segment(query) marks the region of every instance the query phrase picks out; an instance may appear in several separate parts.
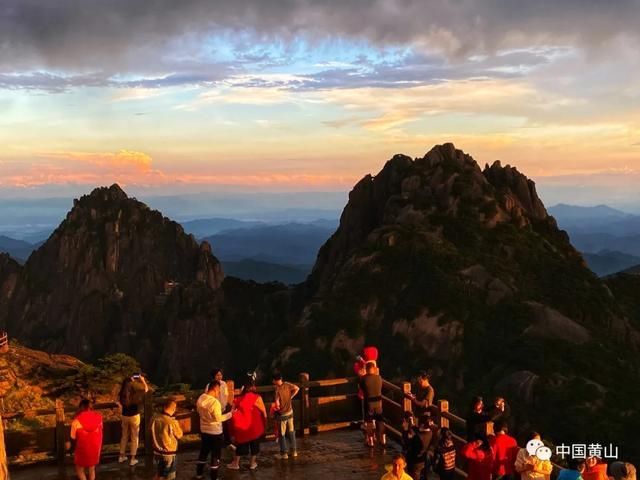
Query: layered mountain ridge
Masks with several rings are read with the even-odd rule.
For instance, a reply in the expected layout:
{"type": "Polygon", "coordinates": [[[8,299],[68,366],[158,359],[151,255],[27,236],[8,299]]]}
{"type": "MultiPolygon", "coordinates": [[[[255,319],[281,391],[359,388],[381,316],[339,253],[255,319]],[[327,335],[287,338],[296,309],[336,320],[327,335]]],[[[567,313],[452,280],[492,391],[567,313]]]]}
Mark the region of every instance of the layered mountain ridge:
{"type": "Polygon", "coordinates": [[[199,244],[174,223],[125,195],[119,187],[101,188],[80,199],[50,239],[21,268],[0,257],[0,319],[12,333],[35,347],[79,355],[83,360],[118,350],[132,355],[167,381],[201,380],[214,363],[237,372],[259,365],[263,371],[277,366],[291,376],[305,370],[316,376],[349,374],[354,357],[366,342],[379,345],[384,376],[404,380],[423,367],[432,371],[439,394],[461,403],[479,392],[503,393],[523,415],[518,424],[556,431],[559,441],[579,440],[606,431],[606,438],[587,438],[602,443],[609,437],[619,443],[629,425],[640,426],[634,400],[638,394],[640,335],[627,289],[623,308],[612,290],[592,273],[538,198],[534,183],[513,167],[496,162],[481,168],[472,158],[449,143],[435,147],[420,159],[396,154],[377,175],[366,175],[351,191],[336,232],[321,248],[309,279],[294,288],[225,278],[209,244],[199,244]]]}
{"type": "Polygon", "coordinates": [[[222,362],[228,355],[228,342],[218,333],[219,307],[222,296],[221,287],[224,276],[220,265],[207,242],[198,243],[177,224],[125,194],[118,185],[99,188],[77,200],[66,218],[43,245],[34,252],[22,268],[5,255],[0,258],[0,311],[3,323],[13,337],[17,337],[32,346],[52,352],[64,352],[86,360],[93,360],[112,352],[125,352],[138,358],[148,371],[174,381],[191,376],[195,364],[209,365],[210,359],[222,362]]]}

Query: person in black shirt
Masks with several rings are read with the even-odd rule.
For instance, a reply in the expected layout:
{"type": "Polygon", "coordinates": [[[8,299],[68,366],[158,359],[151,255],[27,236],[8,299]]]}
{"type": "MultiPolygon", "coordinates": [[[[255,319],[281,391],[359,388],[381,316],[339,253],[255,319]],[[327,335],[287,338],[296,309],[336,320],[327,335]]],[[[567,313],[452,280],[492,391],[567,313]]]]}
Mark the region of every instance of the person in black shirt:
{"type": "Polygon", "coordinates": [[[126,451],[127,444],[130,442],[130,454],[129,463],[132,467],[138,463],[136,457],[139,441],[139,433],[141,418],[139,411],[139,405],[140,399],[138,393],[147,392],[149,388],[143,375],[138,374],[133,376],[125,378],[122,384],[119,396],[119,402],[122,408],[121,420],[122,432],[120,447],[120,453],[118,461],[122,463],[127,460],[126,451]],[[135,382],[140,382],[141,386],[136,389],[135,382]]]}
{"type": "Polygon", "coordinates": [[[489,420],[489,416],[484,410],[484,405],[482,397],[474,397],[469,413],[466,419],[467,427],[467,438],[472,439],[478,434],[486,435],[486,425],[489,420]]]}
{"type": "Polygon", "coordinates": [[[440,478],[440,480],[454,480],[455,476],[456,460],[456,448],[453,439],[452,432],[446,428],[442,428],[440,432],[440,438],[435,451],[434,466],[433,470],[440,478]]]}
{"type": "Polygon", "coordinates": [[[373,447],[375,441],[374,430],[377,434],[378,441],[382,446],[386,446],[385,426],[382,414],[382,378],[377,372],[376,364],[372,362],[368,362],[366,366],[366,374],[360,379],[360,387],[364,394],[365,410],[365,420],[366,442],[368,446],[373,447]]]}
{"type": "Polygon", "coordinates": [[[413,427],[413,431],[409,438],[407,449],[407,455],[408,473],[413,479],[418,480],[426,477],[426,473],[425,468],[429,459],[429,449],[436,435],[436,428],[429,415],[423,415],[418,422],[418,426],[413,427]]]}
{"type": "Polygon", "coordinates": [[[495,423],[504,422],[508,427],[510,422],[511,412],[509,405],[505,401],[504,397],[496,397],[495,401],[493,406],[487,410],[488,420],[495,423]]]}
{"type": "Polygon", "coordinates": [[[415,395],[409,395],[409,397],[412,401],[416,418],[419,419],[427,413],[428,409],[433,403],[435,392],[430,383],[430,376],[426,371],[421,371],[418,377],[415,389],[415,395]]]}

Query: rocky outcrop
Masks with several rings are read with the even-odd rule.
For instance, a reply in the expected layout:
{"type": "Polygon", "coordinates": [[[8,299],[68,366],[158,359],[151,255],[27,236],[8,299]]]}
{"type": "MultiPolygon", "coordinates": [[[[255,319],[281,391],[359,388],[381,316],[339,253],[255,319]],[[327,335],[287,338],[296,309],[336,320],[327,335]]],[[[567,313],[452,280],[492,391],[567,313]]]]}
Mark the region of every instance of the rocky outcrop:
{"type": "Polygon", "coordinates": [[[163,310],[168,298],[174,296],[180,306],[174,310],[175,317],[171,321],[183,320],[185,329],[191,331],[188,341],[180,346],[186,349],[179,359],[177,366],[190,363],[194,352],[188,347],[204,341],[203,349],[214,345],[206,342],[212,338],[202,320],[183,319],[184,310],[197,299],[200,308],[209,308],[199,315],[215,323],[215,302],[224,277],[220,264],[206,242],[200,245],[177,224],[125,194],[117,184],[107,188],[99,188],[77,200],[66,218],[47,241],[29,259],[20,273],[14,268],[3,284],[3,323],[12,335],[38,348],[53,352],[66,352],[90,361],[112,351],[122,351],[143,357],[146,365],[157,365],[168,342],[160,341],[168,334],[155,320],[164,317],[163,310]],[[190,295],[197,291],[195,298],[190,295]]]}
{"type": "Polygon", "coordinates": [[[433,147],[424,157],[415,160],[403,155],[397,155],[387,162],[379,174],[365,176],[349,194],[349,201],[342,214],[338,230],[321,249],[308,285],[313,290],[333,284],[331,276],[348,258],[351,253],[372,238],[376,231],[385,225],[415,226],[429,232],[429,226],[438,226],[430,218],[435,214],[452,218],[464,218],[470,216],[487,226],[494,227],[500,223],[513,223],[521,227],[529,226],[532,221],[545,222],[555,228],[555,221],[547,213],[536,192],[534,183],[511,166],[502,167],[499,161],[482,171],[473,158],[449,144],[433,147]]]}
{"type": "Polygon", "coordinates": [[[436,387],[457,404],[473,394],[499,393],[511,396],[516,410],[529,412],[525,424],[570,436],[575,433],[557,425],[578,424],[585,430],[580,408],[586,408],[600,432],[622,428],[626,420],[603,409],[610,389],[626,388],[628,400],[635,397],[628,378],[640,379],[638,327],[626,318],[610,291],[585,266],[583,260],[545,208],[536,191],[535,184],[514,167],[496,162],[482,170],[473,158],[449,144],[433,147],[424,157],[415,159],[396,154],[377,175],[366,175],[351,191],[337,230],[321,249],[309,281],[298,289],[304,301],[291,335],[277,345],[289,353],[275,362],[280,368],[322,374],[350,374],[354,344],[375,343],[381,351],[380,366],[386,378],[407,379],[421,369],[431,369],[436,387]],[[541,414],[572,398],[576,404],[576,389],[584,395],[583,407],[567,408],[567,418],[541,414]]]}
{"type": "Polygon", "coordinates": [[[535,183],[509,164],[502,168],[501,161],[495,161],[490,167],[486,165],[483,173],[486,178],[496,189],[502,197],[503,206],[508,211],[519,219],[526,216],[540,220],[546,219],[548,214],[542,202],[538,196],[535,187],[535,183]]]}
{"type": "MultiPolygon", "coordinates": [[[[15,289],[16,284],[22,268],[19,264],[6,253],[0,253],[0,308],[8,302],[11,298],[15,289]]],[[[2,310],[0,310],[0,315],[2,315],[2,310]]]]}
{"type": "Polygon", "coordinates": [[[557,311],[549,307],[536,302],[528,302],[532,312],[533,322],[524,330],[523,334],[527,335],[559,339],[568,342],[578,344],[584,344],[588,342],[591,336],[588,330],[581,325],[557,311]]]}
{"type": "Polygon", "coordinates": [[[77,359],[67,355],[57,355],[35,350],[12,344],[8,352],[0,355],[0,397],[4,398],[4,412],[18,412],[35,408],[51,408],[54,403],[54,396],[57,392],[59,379],[77,374],[84,364],[77,359]]]}

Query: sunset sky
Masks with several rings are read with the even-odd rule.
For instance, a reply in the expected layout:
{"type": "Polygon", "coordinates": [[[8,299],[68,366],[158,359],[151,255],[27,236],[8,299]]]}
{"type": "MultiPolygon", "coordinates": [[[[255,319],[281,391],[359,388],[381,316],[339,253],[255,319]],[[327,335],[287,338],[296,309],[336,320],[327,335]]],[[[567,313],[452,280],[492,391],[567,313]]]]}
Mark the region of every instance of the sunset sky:
{"type": "Polygon", "coordinates": [[[151,191],[200,191],[219,186],[273,191],[348,190],[364,173],[374,173],[396,152],[420,157],[435,144],[452,141],[482,164],[498,159],[514,165],[563,200],[588,204],[638,194],[640,171],[640,0],[433,0],[305,0],[176,1],[86,0],[0,0],[0,190],[18,196],[31,196],[47,190],[61,193],[114,182],[151,191]]]}

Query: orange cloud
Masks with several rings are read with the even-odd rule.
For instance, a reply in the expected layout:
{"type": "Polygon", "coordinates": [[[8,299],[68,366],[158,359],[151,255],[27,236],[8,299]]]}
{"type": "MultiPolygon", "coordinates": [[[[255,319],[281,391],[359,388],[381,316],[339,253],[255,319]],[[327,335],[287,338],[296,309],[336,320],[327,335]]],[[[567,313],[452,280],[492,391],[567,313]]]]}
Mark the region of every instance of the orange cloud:
{"type": "Polygon", "coordinates": [[[310,173],[277,173],[257,170],[247,174],[228,173],[218,174],[212,173],[210,166],[208,172],[194,173],[194,166],[179,167],[170,173],[154,167],[152,159],[147,153],[125,150],[121,150],[115,153],[93,152],[50,152],[40,155],[37,161],[7,163],[4,169],[8,172],[0,178],[0,186],[15,187],[35,187],[45,185],[83,184],[90,185],[106,184],[116,182],[122,185],[156,186],[189,185],[218,185],[279,187],[286,188],[298,187],[321,188],[350,187],[360,178],[343,172],[329,173],[316,172],[310,173]]]}
{"type": "Polygon", "coordinates": [[[142,152],[126,150],[121,150],[116,153],[58,152],[46,153],[41,156],[47,159],[56,160],[64,162],[73,162],[82,165],[89,165],[94,169],[98,169],[110,171],[125,171],[146,172],[151,171],[152,162],[152,158],[148,155],[142,152]]]}

